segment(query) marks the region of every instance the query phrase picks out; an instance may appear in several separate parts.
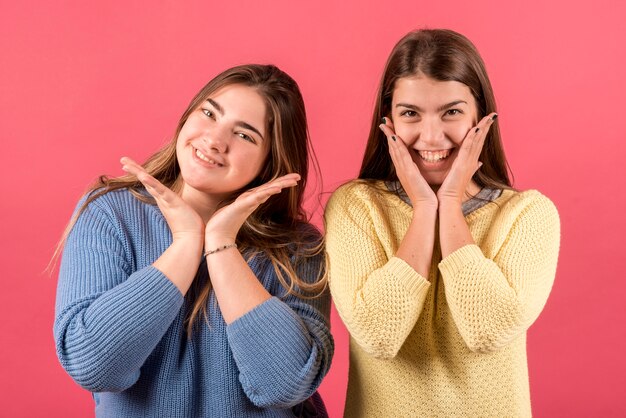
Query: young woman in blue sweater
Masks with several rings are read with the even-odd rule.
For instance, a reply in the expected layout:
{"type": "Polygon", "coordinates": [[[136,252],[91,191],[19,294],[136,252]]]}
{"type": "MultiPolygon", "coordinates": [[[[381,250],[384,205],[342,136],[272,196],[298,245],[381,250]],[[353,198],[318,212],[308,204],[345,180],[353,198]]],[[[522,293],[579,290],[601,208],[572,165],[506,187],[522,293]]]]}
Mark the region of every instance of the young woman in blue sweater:
{"type": "Polygon", "coordinates": [[[323,241],[318,231],[308,223],[302,204],[308,169],[309,142],[304,104],[298,86],[292,78],[274,66],[248,65],[228,69],[209,82],[194,98],[180,120],[173,140],[141,165],[126,157],[121,162],[126,175],[116,178],[101,177],[80,202],[62,240],[63,253],[58,285],[54,331],[59,361],[76,382],[93,393],[98,417],[284,417],[316,412],[313,403],[323,410],[316,390],[330,367],[334,347],[329,328],[329,299],[324,276],[323,241]]]}

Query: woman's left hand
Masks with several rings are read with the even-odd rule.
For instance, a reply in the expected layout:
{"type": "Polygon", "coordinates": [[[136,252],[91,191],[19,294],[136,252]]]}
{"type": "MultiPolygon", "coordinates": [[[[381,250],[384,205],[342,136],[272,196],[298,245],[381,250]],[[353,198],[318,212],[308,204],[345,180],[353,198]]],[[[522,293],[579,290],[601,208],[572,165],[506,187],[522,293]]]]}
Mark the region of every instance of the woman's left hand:
{"type": "Polygon", "coordinates": [[[300,175],[295,173],[291,173],[249,190],[243,193],[232,203],[222,208],[215,212],[208,222],[205,229],[205,248],[211,249],[221,245],[234,243],[238,232],[245,221],[258,207],[269,199],[273,195],[280,193],[284,188],[296,186],[300,179],[300,175]]]}
{"type": "Polygon", "coordinates": [[[464,199],[465,193],[469,186],[473,176],[482,164],[478,159],[482,150],[486,136],[497,115],[496,113],[491,113],[483,118],[476,127],[471,128],[467,134],[461,145],[457,156],[453,162],[451,169],[437,192],[437,197],[440,204],[446,201],[450,201],[461,204],[464,199]]]}

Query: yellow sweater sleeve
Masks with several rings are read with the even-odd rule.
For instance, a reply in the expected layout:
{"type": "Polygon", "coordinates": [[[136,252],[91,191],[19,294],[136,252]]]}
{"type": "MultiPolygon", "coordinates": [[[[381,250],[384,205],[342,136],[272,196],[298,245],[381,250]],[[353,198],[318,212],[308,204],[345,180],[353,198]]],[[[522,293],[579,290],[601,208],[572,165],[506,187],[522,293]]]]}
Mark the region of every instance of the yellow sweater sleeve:
{"type": "Polygon", "coordinates": [[[389,358],[394,357],[415,325],[423,306],[430,284],[403,260],[393,256],[396,249],[384,225],[383,208],[376,205],[376,200],[367,195],[366,186],[347,185],[337,190],[330,199],[325,211],[326,235],[326,245],[329,262],[329,285],[337,309],[352,337],[366,352],[378,358],[389,358]]]}
{"type": "Polygon", "coordinates": [[[456,325],[467,346],[474,352],[489,352],[501,348],[526,331],[538,316],[546,303],[555,275],[560,242],[560,224],[557,210],[550,200],[535,191],[520,193],[515,204],[507,205],[502,215],[488,227],[494,239],[502,242],[500,246],[487,246],[493,253],[486,256],[478,245],[467,245],[450,254],[440,262],[439,267],[444,281],[446,298],[456,325]]]}

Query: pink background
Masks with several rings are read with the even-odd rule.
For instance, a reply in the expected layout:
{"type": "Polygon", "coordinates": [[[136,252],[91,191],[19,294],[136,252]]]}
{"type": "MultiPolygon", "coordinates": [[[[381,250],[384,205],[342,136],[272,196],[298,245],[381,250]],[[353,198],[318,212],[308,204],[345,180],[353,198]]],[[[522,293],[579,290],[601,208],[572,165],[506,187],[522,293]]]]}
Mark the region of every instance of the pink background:
{"type": "MultiPolygon", "coordinates": [[[[504,6],[502,1],[386,1],[382,2],[344,1],[211,2],[207,1],[107,2],[12,2],[0,0],[0,45],[1,229],[0,276],[3,282],[0,298],[0,416],[21,417],[50,416],[77,417],[93,415],[92,398],[66,375],[55,358],[52,330],[56,278],[42,272],[80,194],[99,173],[120,174],[119,157],[124,154],[142,160],[168,140],[182,111],[196,91],[216,73],[232,65],[251,62],[276,63],[298,80],[306,101],[312,138],[320,161],[326,193],[356,175],[365,143],[376,87],[385,59],[395,42],[408,30],[420,27],[447,27],[462,32],[475,42],[487,64],[499,104],[500,125],[518,189],[537,188],[552,198],[561,212],[562,246],[556,282],[546,309],[529,333],[528,351],[534,414],[539,417],[623,416],[626,412],[626,346],[624,297],[626,293],[624,160],[625,142],[626,7],[622,1],[520,1],[504,6]]],[[[333,313],[333,327],[337,348],[333,366],[321,389],[333,418],[342,415],[347,373],[347,335],[338,317],[333,313]]]]}

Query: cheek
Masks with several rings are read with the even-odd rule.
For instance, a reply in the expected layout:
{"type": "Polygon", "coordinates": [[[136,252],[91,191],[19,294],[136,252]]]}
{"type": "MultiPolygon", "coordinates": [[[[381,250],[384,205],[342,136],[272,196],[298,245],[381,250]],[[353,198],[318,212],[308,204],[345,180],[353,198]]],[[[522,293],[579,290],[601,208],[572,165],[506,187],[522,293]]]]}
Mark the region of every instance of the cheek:
{"type": "Polygon", "coordinates": [[[185,132],[181,131],[176,141],[176,151],[177,157],[180,161],[181,156],[184,152],[185,148],[185,138],[184,133],[185,132]]]}
{"type": "Polygon", "coordinates": [[[244,172],[248,175],[256,175],[260,171],[266,160],[266,154],[264,150],[256,149],[251,149],[248,147],[244,147],[247,149],[242,149],[237,150],[240,152],[232,152],[235,150],[231,150],[231,161],[236,154],[237,164],[241,169],[243,173],[244,172]]]}
{"type": "Polygon", "coordinates": [[[394,131],[405,143],[409,144],[414,142],[417,136],[418,132],[416,125],[404,124],[400,124],[394,125],[394,131]]]}
{"type": "Polygon", "coordinates": [[[461,144],[464,139],[470,130],[474,127],[471,121],[463,121],[447,127],[446,132],[446,136],[452,140],[455,144],[461,144]]]}

